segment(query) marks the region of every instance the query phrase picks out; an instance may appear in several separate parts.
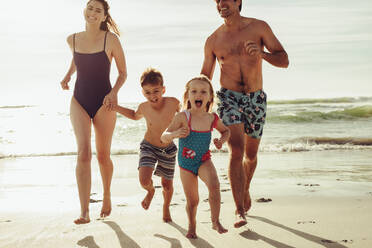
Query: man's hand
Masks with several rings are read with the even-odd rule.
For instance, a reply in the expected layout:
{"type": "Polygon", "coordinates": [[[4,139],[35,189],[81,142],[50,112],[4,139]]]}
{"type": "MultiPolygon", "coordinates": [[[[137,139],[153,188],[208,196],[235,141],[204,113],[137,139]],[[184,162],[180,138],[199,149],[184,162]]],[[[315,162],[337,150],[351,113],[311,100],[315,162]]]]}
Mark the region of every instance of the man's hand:
{"type": "Polygon", "coordinates": [[[217,149],[221,149],[222,148],[222,144],[224,144],[219,140],[221,139],[215,138],[213,141],[217,149]]]}
{"type": "Polygon", "coordinates": [[[255,56],[262,57],[262,52],[260,47],[254,42],[250,40],[244,42],[244,49],[246,53],[247,54],[251,56],[255,56]]]}

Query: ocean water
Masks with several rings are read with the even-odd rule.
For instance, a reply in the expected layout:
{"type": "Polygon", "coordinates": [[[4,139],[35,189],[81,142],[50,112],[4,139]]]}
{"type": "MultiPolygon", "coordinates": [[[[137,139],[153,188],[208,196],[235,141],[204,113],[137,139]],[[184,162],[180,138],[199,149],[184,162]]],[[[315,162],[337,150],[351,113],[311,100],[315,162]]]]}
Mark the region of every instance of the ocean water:
{"type": "MultiPolygon", "coordinates": [[[[366,0],[348,1],[344,0],[314,1],[299,0],[295,1],[253,0],[243,2],[242,15],[266,20],[290,56],[290,65],[288,69],[277,68],[263,62],[264,89],[269,96],[268,117],[261,145],[261,152],[290,152],[322,150],[360,150],[371,149],[372,129],[371,118],[372,100],[372,32],[372,1],[366,0]]],[[[67,0],[63,5],[51,6],[47,0],[7,1],[1,4],[5,10],[0,16],[0,21],[4,24],[0,32],[0,52],[2,59],[0,70],[0,157],[61,155],[76,154],[76,145],[69,118],[69,104],[75,79],[71,79],[71,91],[61,91],[59,83],[66,72],[72,57],[66,42],[67,35],[84,30],[83,9],[87,1],[67,0]],[[52,7],[47,12],[41,6],[52,7]],[[17,10],[17,18],[11,10],[17,10]]],[[[132,1],[110,0],[111,14],[122,32],[120,39],[126,56],[128,71],[128,79],[119,93],[119,101],[125,106],[134,108],[144,99],[138,82],[141,72],[150,65],[163,72],[166,88],[166,95],[181,98],[185,83],[200,72],[203,59],[203,47],[206,39],[223,21],[218,15],[214,0],[202,1],[198,0],[182,1],[161,0],[153,1],[144,0],[132,1]]],[[[112,146],[113,154],[138,153],[138,146],[146,129],[144,120],[134,121],[119,116],[112,146]]],[[[219,72],[217,68],[212,83],[218,89],[219,72]]],[[[117,71],[113,62],[111,82],[115,82],[117,71]]]]}
{"type": "MultiPolygon", "coordinates": [[[[260,147],[260,152],[275,152],[273,153],[336,150],[346,151],[351,150],[372,150],[372,97],[356,98],[344,97],[346,98],[282,100],[269,101],[268,106],[267,121],[260,147]]],[[[45,106],[31,105],[21,105],[17,106],[0,106],[0,158],[15,157],[54,156],[72,155],[76,154],[76,146],[74,134],[70,123],[68,110],[67,106],[59,110],[45,106]]],[[[134,121],[119,115],[113,137],[112,148],[112,154],[137,154],[140,142],[143,138],[146,128],[145,120],[134,121]]],[[[122,103],[122,105],[134,109],[138,106],[138,103],[122,103]]],[[[220,152],[227,152],[226,144],[220,152]]],[[[92,139],[92,147],[94,152],[94,133],[92,139]]],[[[219,133],[214,131],[213,136],[218,137],[219,133]]],[[[212,145],[212,152],[218,152],[212,145]]]]}

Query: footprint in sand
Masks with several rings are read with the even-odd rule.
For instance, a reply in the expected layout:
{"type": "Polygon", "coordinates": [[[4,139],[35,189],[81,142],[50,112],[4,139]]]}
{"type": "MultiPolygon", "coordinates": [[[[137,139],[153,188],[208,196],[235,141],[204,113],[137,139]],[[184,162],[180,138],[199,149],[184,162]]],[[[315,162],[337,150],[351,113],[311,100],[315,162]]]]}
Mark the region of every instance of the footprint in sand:
{"type": "Polygon", "coordinates": [[[176,206],[180,204],[177,203],[171,203],[170,206],[176,206]]]}
{"type": "Polygon", "coordinates": [[[224,192],[231,191],[231,189],[221,189],[221,192],[224,192]]]}
{"type": "Polygon", "coordinates": [[[123,204],[117,204],[117,207],[125,207],[129,205],[125,203],[123,204]]]}
{"type": "Polygon", "coordinates": [[[300,185],[312,187],[315,186],[321,186],[318,184],[303,184],[299,183],[296,185],[299,185],[300,187],[300,185]]]}
{"type": "Polygon", "coordinates": [[[102,202],[102,200],[100,200],[90,199],[90,203],[95,203],[102,202]]]}
{"type": "Polygon", "coordinates": [[[0,223],[8,223],[13,221],[10,220],[3,220],[5,221],[0,221],[0,223]]]}
{"type": "Polygon", "coordinates": [[[317,223],[314,221],[298,221],[297,224],[307,224],[308,223],[313,224],[317,223]]]}
{"type": "Polygon", "coordinates": [[[260,199],[256,199],[256,202],[261,202],[259,203],[266,202],[270,202],[273,200],[270,198],[258,198],[260,199]]]}

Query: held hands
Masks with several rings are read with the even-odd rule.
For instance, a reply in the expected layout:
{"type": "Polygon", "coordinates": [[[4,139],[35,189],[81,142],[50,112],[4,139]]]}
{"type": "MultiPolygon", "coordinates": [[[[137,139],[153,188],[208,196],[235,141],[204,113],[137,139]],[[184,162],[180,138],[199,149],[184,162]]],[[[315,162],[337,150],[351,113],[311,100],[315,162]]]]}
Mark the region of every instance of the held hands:
{"type": "Polygon", "coordinates": [[[69,90],[69,86],[68,84],[71,78],[72,77],[66,76],[64,78],[60,83],[61,86],[63,90],[69,90]]]}
{"type": "Polygon", "coordinates": [[[103,105],[105,106],[107,110],[111,111],[115,110],[114,109],[117,105],[117,94],[115,92],[111,91],[110,90],[110,94],[109,92],[105,97],[103,101],[103,105]]]}
{"type": "Polygon", "coordinates": [[[213,141],[215,145],[215,146],[217,149],[221,149],[222,148],[222,144],[223,144],[220,139],[216,138],[214,139],[213,140],[213,141]]]}
{"type": "Polygon", "coordinates": [[[188,136],[190,131],[188,127],[181,127],[181,128],[174,132],[175,136],[175,138],[184,138],[188,136]]]}
{"type": "Polygon", "coordinates": [[[245,53],[251,56],[263,57],[262,56],[262,52],[260,47],[254,42],[250,40],[249,40],[245,42],[244,43],[244,49],[245,53]]]}

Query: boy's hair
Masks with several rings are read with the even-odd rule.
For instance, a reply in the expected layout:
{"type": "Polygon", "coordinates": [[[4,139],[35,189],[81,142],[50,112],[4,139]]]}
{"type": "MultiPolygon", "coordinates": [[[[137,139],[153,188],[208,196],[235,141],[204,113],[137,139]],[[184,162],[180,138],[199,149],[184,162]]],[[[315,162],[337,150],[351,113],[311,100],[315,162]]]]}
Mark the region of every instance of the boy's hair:
{"type": "Polygon", "coordinates": [[[206,107],[206,111],[209,112],[211,112],[213,106],[214,98],[214,92],[212,84],[208,77],[202,74],[201,75],[193,78],[189,81],[187,82],[185,87],[185,91],[183,95],[183,109],[189,109],[191,108],[191,104],[188,98],[188,94],[190,89],[190,85],[192,81],[197,80],[205,82],[209,85],[210,90],[209,92],[211,96],[211,100],[207,103],[206,107]]]}
{"type": "Polygon", "coordinates": [[[161,73],[157,70],[153,68],[149,67],[143,72],[140,79],[141,87],[148,84],[151,85],[159,85],[163,86],[163,78],[161,73]]]}

